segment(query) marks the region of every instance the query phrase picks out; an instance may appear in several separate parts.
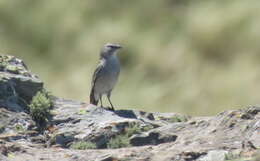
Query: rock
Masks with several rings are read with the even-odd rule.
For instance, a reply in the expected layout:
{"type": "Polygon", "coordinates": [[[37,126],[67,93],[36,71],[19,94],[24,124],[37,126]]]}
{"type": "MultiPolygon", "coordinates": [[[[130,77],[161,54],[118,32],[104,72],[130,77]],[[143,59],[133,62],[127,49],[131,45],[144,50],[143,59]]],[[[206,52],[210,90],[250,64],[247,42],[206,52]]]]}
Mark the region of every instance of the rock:
{"type": "Polygon", "coordinates": [[[113,161],[118,160],[118,159],[108,155],[109,156],[103,156],[100,158],[98,158],[94,161],[113,161]]]}
{"type": "Polygon", "coordinates": [[[54,102],[54,114],[52,122],[56,127],[55,135],[53,136],[55,141],[52,143],[59,144],[63,147],[68,147],[71,142],[76,141],[82,141],[95,142],[98,148],[105,148],[108,141],[113,137],[121,133],[128,127],[132,124],[136,124],[141,131],[142,127],[152,127],[154,126],[144,120],[149,119],[140,112],[126,110],[122,110],[114,112],[98,107],[90,105],[86,105],[79,102],[61,99],[56,99],[54,102]]]}
{"type": "MultiPolygon", "coordinates": [[[[55,160],[59,159],[66,160],[146,160],[160,160],[164,161],[177,160],[183,161],[192,160],[203,161],[220,160],[225,160],[226,156],[231,153],[230,158],[243,158],[244,160],[257,154],[257,149],[249,148],[250,144],[245,144],[244,141],[250,138],[246,137],[251,135],[250,142],[255,143],[258,141],[255,135],[260,132],[256,125],[259,120],[259,113],[255,114],[248,120],[240,117],[247,113],[248,109],[229,111],[224,112],[212,117],[204,117],[192,118],[185,122],[172,123],[159,127],[153,128],[147,131],[141,131],[141,133],[133,135],[130,140],[133,147],[114,149],[98,150],[74,150],[68,149],[68,142],[83,140],[87,141],[92,140],[98,142],[98,140],[92,139],[102,136],[119,134],[123,132],[124,126],[128,126],[127,121],[143,124],[150,124],[132,117],[128,118],[119,116],[114,112],[102,109],[95,106],[87,106],[79,102],[68,100],[58,99],[55,104],[55,115],[53,121],[56,127],[55,131],[47,135],[55,135],[60,137],[63,133],[66,139],[61,141],[56,138],[56,142],[48,148],[40,148],[27,147],[26,151],[30,151],[30,153],[16,153],[15,158],[23,157],[29,160],[35,159],[35,155],[43,160],[55,160]],[[58,150],[53,147],[57,144],[64,144],[64,146],[58,150]],[[160,141],[155,144],[153,140],[157,141],[163,138],[165,139],[164,141],[160,141]],[[140,146],[144,143],[143,139],[147,142],[143,144],[148,146],[140,146]],[[248,147],[243,149],[243,144],[248,147]],[[166,139],[170,135],[172,139],[166,139]],[[234,153],[235,149],[240,152],[234,153]],[[113,122],[112,126],[109,121],[113,122]],[[137,140],[141,138],[140,142],[137,140]],[[103,130],[103,135],[101,134],[103,130]]],[[[258,111],[258,106],[253,108],[258,111]]],[[[104,143],[107,141],[100,141],[104,143]]]]}
{"type": "Polygon", "coordinates": [[[33,130],[35,128],[35,124],[34,122],[29,115],[23,112],[16,113],[18,112],[8,111],[7,109],[3,108],[0,107],[0,134],[3,133],[14,133],[21,132],[29,130],[33,130]]]}
{"type": "Polygon", "coordinates": [[[8,108],[9,110],[16,111],[24,111],[24,106],[29,103],[34,95],[43,88],[43,81],[39,80],[37,76],[31,73],[26,66],[23,61],[13,56],[5,55],[0,55],[0,106],[8,108]]]}
{"type": "Polygon", "coordinates": [[[43,83],[33,74],[28,69],[21,60],[11,56],[0,56],[0,159],[5,161],[10,160],[15,161],[28,160],[40,160],[47,161],[51,160],[76,161],[84,160],[99,161],[121,161],[125,160],[142,161],[191,161],[252,160],[259,160],[260,136],[260,108],[256,106],[251,106],[238,110],[230,110],[222,112],[215,116],[205,117],[192,117],[184,115],[171,113],[156,113],[133,110],[120,110],[112,111],[95,106],[86,104],[81,102],[53,97],[52,100],[53,108],[51,112],[52,116],[47,125],[49,125],[41,131],[37,131],[36,124],[27,111],[26,107],[36,92],[42,89],[43,83]]]}
{"type": "Polygon", "coordinates": [[[32,136],[40,134],[36,131],[36,126],[30,115],[28,113],[27,105],[36,93],[43,88],[43,83],[39,80],[37,76],[31,73],[23,62],[22,60],[18,59],[13,56],[4,55],[0,55],[0,139],[10,142],[22,143],[30,140],[32,136]]]}
{"type": "Polygon", "coordinates": [[[135,135],[130,138],[130,144],[134,146],[152,145],[157,145],[162,143],[171,142],[175,141],[177,138],[177,136],[173,134],[169,134],[161,133],[160,131],[152,130],[152,131],[145,133],[135,135]]]}
{"type": "Polygon", "coordinates": [[[197,160],[200,161],[225,161],[226,154],[228,154],[228,152],[224,150],[211,150],[213,151],[209,151],[206,156],[204,156],[197,160]]]}

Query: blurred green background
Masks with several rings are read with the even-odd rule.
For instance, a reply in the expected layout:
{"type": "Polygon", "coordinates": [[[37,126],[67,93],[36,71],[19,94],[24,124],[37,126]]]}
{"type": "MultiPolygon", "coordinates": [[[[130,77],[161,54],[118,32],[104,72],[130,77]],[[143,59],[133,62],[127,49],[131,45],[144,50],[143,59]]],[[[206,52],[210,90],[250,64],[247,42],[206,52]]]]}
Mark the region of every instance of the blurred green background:
{"type": "Polygon", "coordinates": [[[230,1],[226,0],[192,0],[112,0],[72,0],[44,0],[40,1],[30,0],[0,0],[0,52],[14,55],[24,60],[31,70],[38,75],[45,83],[45,87],[55,95],[66,98],[75,99],[88,102],[89,96],[91,76],[98,62],[98,53],[105,42],[117,42],[124,46],[119,55],[121,61],[122,69],[119,81],[113,92],[112,99],[117,108],[133,108],[151,111],[174,112],[196,115],[211,115],[224,110],[259,104],[260,98],[260,0],[254,0],[249,1],[241,0],[230,1]]]}

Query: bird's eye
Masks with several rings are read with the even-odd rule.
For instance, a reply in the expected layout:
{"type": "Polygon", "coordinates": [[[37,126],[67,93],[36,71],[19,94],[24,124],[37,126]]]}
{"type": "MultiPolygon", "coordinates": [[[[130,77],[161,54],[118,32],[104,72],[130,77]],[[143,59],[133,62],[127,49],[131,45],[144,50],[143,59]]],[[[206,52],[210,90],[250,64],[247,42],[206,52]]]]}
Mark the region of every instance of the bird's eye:
{"type": "Polygon", "coordinates": [[[106,47],[112,49],[116,49],[120,48],[120,46],[114,45],[106,45],[106,47]]]}
{"type": "Polygon", "coordinates": [[[114,46],[109,46],[109,48],[113,49],[117,48],[114,46]]]}

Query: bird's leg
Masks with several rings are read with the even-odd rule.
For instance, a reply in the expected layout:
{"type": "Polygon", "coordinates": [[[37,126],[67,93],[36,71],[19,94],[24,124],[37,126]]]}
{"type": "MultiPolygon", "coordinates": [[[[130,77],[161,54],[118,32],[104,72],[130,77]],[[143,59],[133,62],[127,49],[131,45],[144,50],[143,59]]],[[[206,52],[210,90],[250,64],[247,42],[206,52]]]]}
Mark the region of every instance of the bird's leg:
{"type": "Polygon", "coordinates": [[[99,98],[100,100],[101,106],[103,109],[102,98],[102,94],[100,94],[99,98]]]}
{"type": "Polygon", "coordinates": [[[114,108],[114,107],[110,99],[111,94],[111,90],[109,93],[108,91],[107,97],[111,106],[110,110],[115,111],[114,108]]]}

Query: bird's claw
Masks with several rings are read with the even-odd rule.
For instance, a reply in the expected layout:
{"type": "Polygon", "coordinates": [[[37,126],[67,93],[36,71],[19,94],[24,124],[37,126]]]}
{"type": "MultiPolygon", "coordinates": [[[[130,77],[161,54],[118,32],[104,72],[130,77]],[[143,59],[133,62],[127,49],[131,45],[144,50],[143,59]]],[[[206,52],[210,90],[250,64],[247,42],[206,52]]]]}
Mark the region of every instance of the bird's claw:
{"type": "Polygon", "coordinates": [[[112,107],[111,107],[106,108],[110,111],[114,111],[116,110],[112,107]]]}

